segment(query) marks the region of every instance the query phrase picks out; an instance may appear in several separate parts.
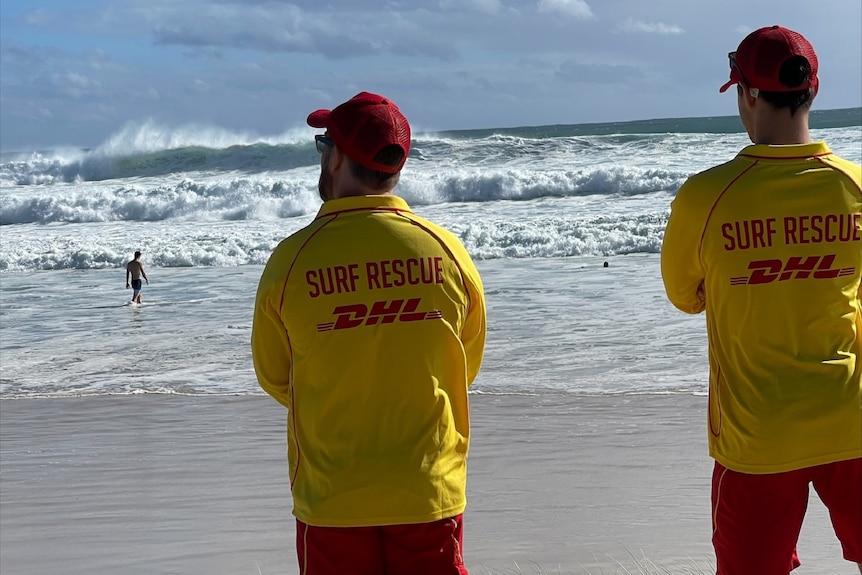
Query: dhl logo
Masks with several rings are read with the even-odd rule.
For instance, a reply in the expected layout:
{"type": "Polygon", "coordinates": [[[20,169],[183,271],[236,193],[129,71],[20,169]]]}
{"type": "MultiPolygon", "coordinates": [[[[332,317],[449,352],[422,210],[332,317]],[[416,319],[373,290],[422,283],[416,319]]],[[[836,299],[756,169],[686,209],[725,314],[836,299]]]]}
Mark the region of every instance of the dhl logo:
{"type": "Polygon", "coordinates": [[[780,259],[759,260],[749,262],[748,269],[754,271],[748,276],[731,277],[730,285],[753,285],[770,283],[774,281],[782,281],[802,279],[832,279],[855,274],[856,268],[832,268],[836,257],[835,253],[823,256],[791,257],[784,261],[780,259]]]}
{"type": "Polygon", "coordinates": [[[422,298],[412,298],[407,300],[378,301],[373,303],[370,309],[364,304],[355,304],[336,306],[333,311],[333,315],[337,316],[335,321],[317,324],[318,332],[355,328],[364,325],[390,324],[396,321],[407,322],[438,319],[442,318],[441,310],[423,311],[417,311],[422,298]]]}

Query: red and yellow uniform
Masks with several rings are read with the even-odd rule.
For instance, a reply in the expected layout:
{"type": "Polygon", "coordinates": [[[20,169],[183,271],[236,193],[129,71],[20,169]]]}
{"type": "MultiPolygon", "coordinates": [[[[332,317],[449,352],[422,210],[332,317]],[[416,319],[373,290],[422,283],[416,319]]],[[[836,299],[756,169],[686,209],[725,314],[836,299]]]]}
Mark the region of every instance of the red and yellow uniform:
{"type": "Polygon", "coordinates": [[[689,178],[674,199],[662,249],[662,274],[668,298],[679,309],[692,314],[706,310],[710,371],[709,394],[709,454],[726,468],[752,474],[774,473],[862,457],[862,200],[862,167],[835,156],[823,142],[798,145],[750,145],[731,161],[689,178]],[[702,285],[706,300],[697,293],[702,285]]]}
{"type": "Polygon", "coordinates": [[[481,367],[485,338],[485,304],[481,279],[464,246],[453,234],[413,213],[401,197],[386,195],[342,198],[325,202],[312,224],[283,241],[273,253],[260,279],[251,338],[254,363],[260,386],[288,409],[288,458],[295,517],[312,526],[348,527],[432,522],[461,514],[466,506],[466,463],[470,434],[468,389],[481,367]]]}

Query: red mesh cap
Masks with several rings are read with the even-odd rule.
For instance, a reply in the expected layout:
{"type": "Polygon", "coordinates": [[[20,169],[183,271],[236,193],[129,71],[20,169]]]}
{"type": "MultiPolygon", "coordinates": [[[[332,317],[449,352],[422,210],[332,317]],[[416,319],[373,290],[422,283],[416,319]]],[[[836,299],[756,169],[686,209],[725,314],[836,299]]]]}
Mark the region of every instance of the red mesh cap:
{"type": "Polygon", "coordinates": [[[307,122],[312,127],[326,129],[328,135],[339,149],[349,158],[362,166],[385,173],[398,173],[402,168],[410,151],[411,135],[409,123],[394,102],[382,96],[366,92],[362,92],[331,110],[317,110],[308,115],[307,122]],[[373,160],[384,147],[396,144],[405,152],[400,163],[395,166],[381,164],[373,160]]]}
{"type": "Polygon", "coordinates": [[[743,39],[735,53],[731,53],[731,69],[729,81],[720,88],[720,92],[724,92],[731,86],[741,81],[747,83],[749,87],[769,92],[784,92],[816,88],[818,84],[818,60],[812,45],[799,33],[783,27],[775,25],[758,29],[743,39]],[[805,57],[812,68],[807,81],[797,86],[788,86],[779,81],[779,73],[782,65],[790,58],[796,56],[805,57]]]}

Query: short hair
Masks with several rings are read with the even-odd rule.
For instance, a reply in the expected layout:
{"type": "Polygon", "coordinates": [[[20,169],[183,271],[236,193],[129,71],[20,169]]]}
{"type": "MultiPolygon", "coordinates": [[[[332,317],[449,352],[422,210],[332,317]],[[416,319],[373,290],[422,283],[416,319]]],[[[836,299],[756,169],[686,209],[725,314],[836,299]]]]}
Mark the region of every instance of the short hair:
{"type": "Polygon", "coordinates": [[[141,252],[139,251],[135,251],[134,253],[134,257],[137,258],[141,256],[141,252]]]}
{"type": "MultiPolygon", "coordinates": [[[[761,91],[759,97],[778,109],[789,108],[792,116],[800,109],[810,108],[815,94],[814,87],[801,90],[794,90],[782,92],[761,91]]],[[[779,81],[790,88],[808,83],[812,70],[810,63],[804,56],[797,55],[787,59],[782,65],[779,72],[779,81]]]]}
{"type": "MultiPolygon", "coordinates": [[[[384,190],[393,188],[398,182],[400,178],[400,172],[392,173],[381,172],[361,165],[352,160],[348,157],[351,174],[366,186],[376,191],[384,190]]],[[[400,165],[404,156],[404,151],[399,145],[391,144],[381,149],[374,158],[374,162],[388,166],[396,166],[400,165]]]]}

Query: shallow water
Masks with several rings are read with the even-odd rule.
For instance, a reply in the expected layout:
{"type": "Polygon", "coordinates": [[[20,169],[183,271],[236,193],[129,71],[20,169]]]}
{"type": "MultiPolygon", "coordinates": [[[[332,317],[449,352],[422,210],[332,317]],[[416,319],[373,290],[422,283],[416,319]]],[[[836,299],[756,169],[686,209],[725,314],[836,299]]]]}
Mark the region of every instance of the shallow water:
{"type": "MultiPolygon", "coordinates": [[[[124,270],[69,270],[5,274],[0,281],[0,360],[2,397],[23,397],[147,393],[218,394],[260,394],[251,365],[249,342],[254,296],[262,266],[242,266],[234,268],[147,268],[151,284],[142,288],[143,306],[126,306],[132,291],[124,289],[124,270]]],[[[586,394],[651,393],[705,393],[707,376],[704,317],[680,314],[667,302],[661,285],[658,254],[636,254],[606,258],[587,257],[481,261],[477,264],[484,281],[488,308],[488,337],[484,366],[472,389],[476,393],[535,393],[560,392],[586,394]]]]}

